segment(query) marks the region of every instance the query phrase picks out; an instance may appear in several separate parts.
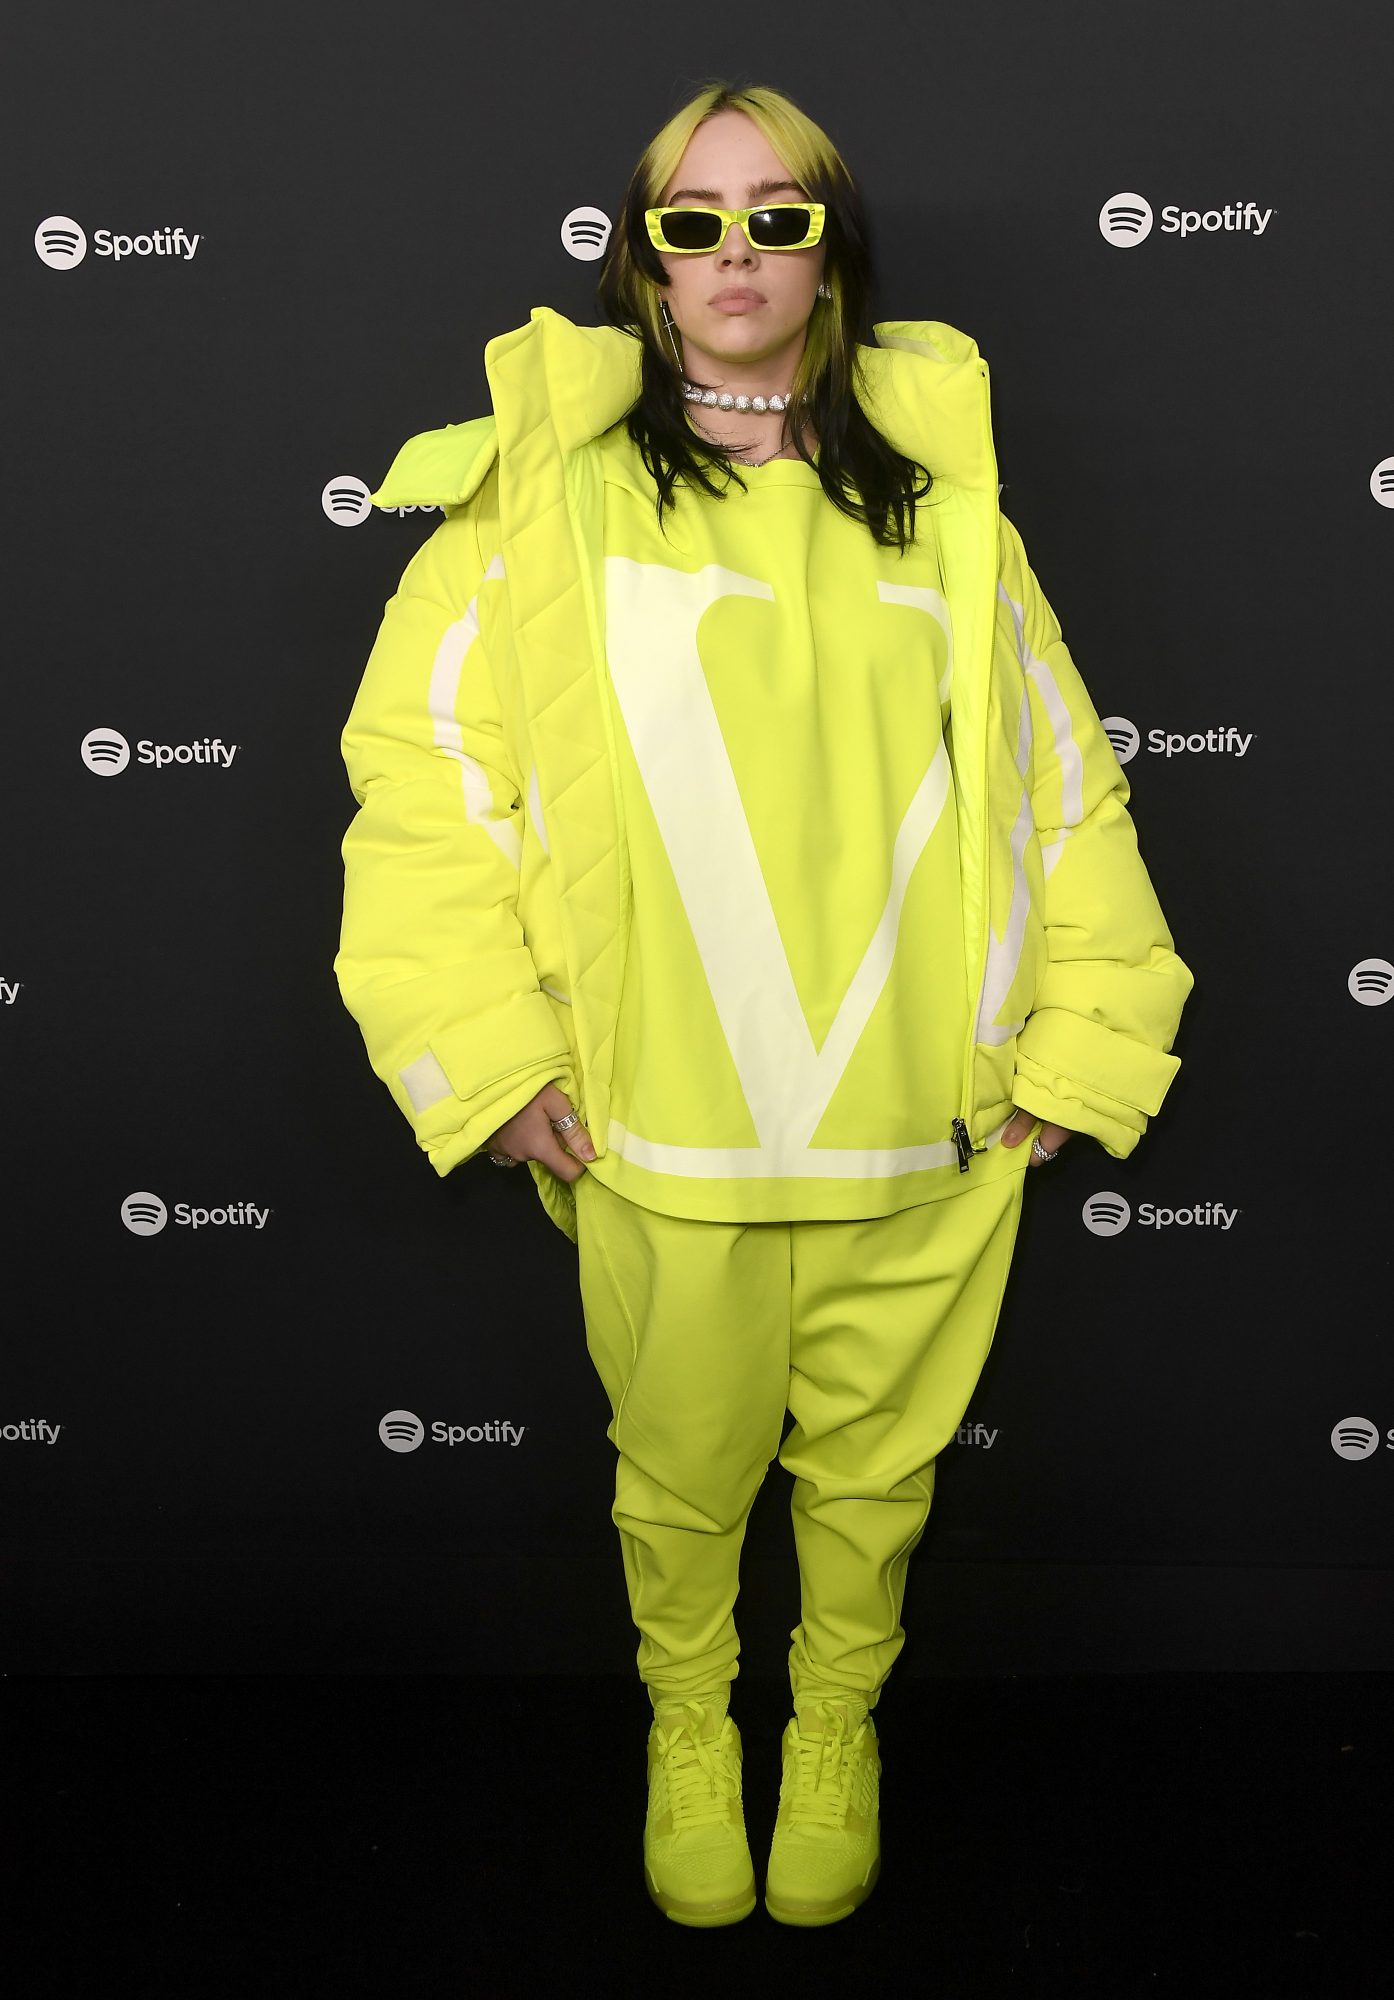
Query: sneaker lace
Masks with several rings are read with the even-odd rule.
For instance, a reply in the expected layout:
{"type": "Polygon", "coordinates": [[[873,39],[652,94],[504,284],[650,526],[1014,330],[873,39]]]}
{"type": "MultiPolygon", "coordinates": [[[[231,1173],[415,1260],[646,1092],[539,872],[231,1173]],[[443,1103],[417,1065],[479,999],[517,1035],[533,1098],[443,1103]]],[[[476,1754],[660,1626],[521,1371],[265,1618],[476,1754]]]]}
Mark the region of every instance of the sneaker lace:
{"type": "Polygon", "coordinates": [[[844,1711],[825,1700],[818,1704],[817,1713],[823,1725],[821,1734],[807,1734],[798,1729],[792,1742],[795,1762],[794,1783],[790,1799],[790,1819],[796,1823],[840,1827],[845,1823],[855,1760],[843,1754],[858,1741],[866,1725],[863,1721],[851,1746],[846,1741],[847,1719],[844,1711]]]}
{"type": "Polygon", "coordinates": [[[728,1801],[739,1794],[739,1779],[734,1769],[722,1756],[724,1734],[712,1739],[701,1736],[703,1708],[697,1700],[684,1703],[684,1712],[669,1728],[659,1722],[659,1750],[664,1762],[674,1830],[705,1824],[724,1822],[728,1817],[728,1801]]]}

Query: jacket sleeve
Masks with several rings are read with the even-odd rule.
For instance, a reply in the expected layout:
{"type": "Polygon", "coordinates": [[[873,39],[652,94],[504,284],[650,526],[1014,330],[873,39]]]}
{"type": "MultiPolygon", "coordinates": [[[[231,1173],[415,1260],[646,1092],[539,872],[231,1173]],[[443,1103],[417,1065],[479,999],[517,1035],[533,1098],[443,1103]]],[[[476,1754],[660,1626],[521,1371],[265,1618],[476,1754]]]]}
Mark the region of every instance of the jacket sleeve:
{"type": "Polygon", "coordinates": [[[1018,1035],[1013,1100],[1037,1118],[1093,1135],[1113,1158],[1127,1158],[1161,1104],[1180,1062],[1170,1052],[1194,976],[1178,955],[1141,854],[1128,805],[1131,788],[1028,560],[1017,528],[1001,516],[999,616],[1005,602],[1029,693],[1033,731],[1029,783],[1044,872],[1045,970],[1031,1011],[1018,1035]]]}
{"type": "Polygon", "coordinates": [[[413,558],[388,604],[341,738],[341,751],[358,809],[343,838],[344,888],[341,936],[334,967],[342,999],[361,1029],[371,1069],[386,1086],[439,1176],[469,1158],[548,1082],[570,1076],[572,1066],[565,1035],[540,984],[518,915],[521,786],[505,738],[495,679],[480,634],[480,593],[505,588],[500,560],[483,561],[476,506],[454,508],[413,558]]]}

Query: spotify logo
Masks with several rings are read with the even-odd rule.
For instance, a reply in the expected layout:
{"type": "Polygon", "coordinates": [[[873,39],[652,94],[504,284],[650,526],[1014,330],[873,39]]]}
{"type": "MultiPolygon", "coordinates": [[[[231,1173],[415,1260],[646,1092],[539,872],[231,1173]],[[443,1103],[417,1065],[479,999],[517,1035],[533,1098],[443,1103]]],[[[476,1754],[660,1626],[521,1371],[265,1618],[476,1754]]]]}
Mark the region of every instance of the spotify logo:
{"type": "Polygon", "coordinates": [[[87,250],[87,236],[81,225],[71,218],[63,216],[52,216],[38,226],[34,239],[35,249],[41,261],[51,268],[61,270],[71,269],[84,260],[87,250]]]}
{"type": "Polygon", "coordinates": [[[1109,1191],[1095,1193],[1086,1201],[1082,1210],[1082,1217],[1086,1227],[1091,1233],[1101,1236],[1116,1236],[1126,1228],[1131,1218],[1131,1206],[1123,1195],[1109,1191]]]}
{"type": "MultiPolygon", "coordinates": [[[[433,1422],[429,1429],[433,1442],[449,1446],[481,1444],[519,1446],[528,1426],[516,1424],[510,1420],[489,1419],[469,1424],[449,1424],[442,1421],[433,1422]]],[[[412,1411],[399,1409],[390,1412],[381,1419],[378,1428],[379,1440],[390,1450],[397,1452],[415,1451],[426,1439],[426,1426],[412,1411]]]]}
{"type": "MultiPolygon", "coordinates": [[[[198,231],[190,235],[183,229],[166,226],[135,234],[98,229],[90,241],[95,256],[118,262],[130,257],[143,258],[156,257],[191,263],[203,238],[198,231]]],[[[40,223],[34,235],[34,247],[41,261],[52,270],[71,270],[85,260],[89,242],[83,227],[71,217],[55,215],[40,223]]]]}
{"type": "Polygon", "coordinates": [[[321,502],[324,513],[336,525],[357,526],[371,513],[370,490],[362,480],[352,475],[346,475],[329,481],[322,491],[321,502]]]}
{"type": "MultiPolygon", "coordinates": [[[[1243,758],[1254,741],[1255,732],[1243,732],[1237,726],[1216,725],[1203,730],[1184,731],[1155,728],[1147,732],[1146,745],[1149,752],[1169,758],[1190,754],[1215,754],[1243,758]]],[[[1137,727],[1129,718],[1115,715],[1101,719],[1101,724],[1121,764],[1129,763],[1142,746],[1142,737],[1137,727]]]]}
{"type": "Polygon", "coordinates": [[[1357,1002],[1365,1006],[1381,1006],[1394,997],[1394,965],[1382,958],[1367,958],[1354,965],[1348,979],[1348,989],[1357,1002]]]}
{"type": "MultiPolygon", "coordinates": [[[[203,738],[188,744],[162,744],[149,739],[139,739],[136,746],[136,762],[161,771],[173,765],[200,765],[226,770],[230,768],[241,745],[224,743],[220,738],[203,738]]],[[[93,774],[104,776],[119,775],[132,762],[130,745],[121,732],[113,729],[93,729],[83,738],[80,746],[82,761],[93,774]]]]}
{"type": "Polygon", "coordinates": [[[1378,503],[1386,507],[1394,508],[1394,457],[1388,457],[1378,463],[1371,474],[1370,491],[1378,503]]]}
{"type": "MultiPolygon", "coordinates": [[[[343,475],[328,482],[321,493],[321,506],[327,518],[337,526],[356,527],[374,511],[370,491],[365,482],[353,475],[343,475]]],[[[381,506],[376,511],[383,514],[402,516],[413,514],[439,514],[444,512],[439,503],[416,503],[396,506],[381,506]]]]}
{"type": "Polygon", "coordinates": [[[1151,206],[1144,196],[1126,192],[1115,195],[1100,211],[1099,226],[1105,240],[1115,247],[1135,247],[1146,239],[1152,231],[1154,219],[1151,206]]]}
{"type": "Polygon", "coordinates": [[[1150,1202],[1140,1204],[1134,1217],[1130,1204],[1124,1196],[1113,1191],[1099,1191],[1083,1204],[1082,1219],[1091,1233],[1102,1236],[1117,1236],[1134,1221],[1137,1227],[1160,1231],[1172,1228],[1216,1228],[1226,1233],[1232,1228],[1242,1208],[1227,1209],[1221,1202],[1203,1202],[1184,1207],[1173,1207],[1150,1202]]]}
{"type": "Polygon", "coordinates": [[[169,1213],[165,1204],[156,1194],[146,1191],[128,1195],[121,1205],[121,1218],[127,1229],[138,1236],[153,1236],[165,1228],[169,1213]]]}
{"type": "Polygon", "coordinates": [[[425,1427],[420,1418],[410,1411],[400,1409],[390,1412],[381,1419],[378,1429],[379,1439],[390,1450],[397,1452],[411,1452],[418,1448],[425,1438],[425,1427]]]}
{"type": "Polygon", "coordinates": [[[1127,764],[1137,752],[1141,740],[1140,733],[1135,724],[1125,717],[1113,716],[1101,719],[1102,726],[1116,754],[1120,764],[1127,764]]]}
{"type": "MultiPolygon", "coordinates": [[[[259,1208],[253,1203],[243,1201],[210,1208],[182,1202],[175,1204],[172,1213],[176,1225],[192,1228],[239,1226],[260,1230],[265,1227],[272,1210],[259,1208]]],[[[152,1236],[164,1230],[171,1212],[159,1196],[149,1191],[140,1191],[127,1196],[121,1205],[121,1219],[131,1233],[142,1236],[152,1236]]]]}
{"type": "Polygon", "coordinates": [[[569,254],[581,261],[597,261],[605,254],[611,231],[610,220],[603,210],[592,207],[577,207],[569,212],[563,220],[560,233],[562,241],[569,254]]]}
{"type": "Polygon", "coordinates": [[[88,769],[99,775],[116,775],[125,770],[130,762],[130,745],[119,731],[108,729],[98,729],[89,732],[81,742],[81,757],[88,769]]]}
{"type": "MultiPolygon", "coordinates": [[[[1169,205],[1160,210],[1160,233],[1184,238],[1201,233],[1243,233],[1262,236],[1276,209],[1260,209],[1255,203],[1234,201],[1221,208],[1198,210],[1169,205]]],[[[1125,248],[1138,247],[1153,231],[1155,219],[1153,208],[1144,195],[1122,191],[1108,200],[1100,210],[1098,221],[1101,234],[1112,247],[1125,248]]]]}
{"type": "Polygon", "coordinates": [[[1366,1459],[1379,1448],[1380,1435],[1375,1425],[1365,1418],[1352,1418],[1340,1421],[1331,1431],[1330,1440],[1333,1451],[1340,1457],[1350,1460],[1366,1459]]]}

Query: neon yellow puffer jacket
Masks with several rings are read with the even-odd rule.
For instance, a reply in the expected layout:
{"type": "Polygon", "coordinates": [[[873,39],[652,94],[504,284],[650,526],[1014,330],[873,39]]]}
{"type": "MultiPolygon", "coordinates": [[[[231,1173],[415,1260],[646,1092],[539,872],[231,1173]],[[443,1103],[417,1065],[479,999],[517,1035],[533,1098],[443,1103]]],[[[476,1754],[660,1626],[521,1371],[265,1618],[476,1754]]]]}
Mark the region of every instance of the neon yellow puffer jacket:
{"type": "MultiPolygon", "coordinates": [[[[615,1035],[633,903],[605,673],[602,434],[638,396],[640,348],[633,336],[536,307],[526,325],[492,339],[484,350],[493,414],[408,439],[372,500],[378,507],[441,506],[446,517],[411,560],[386,611],[340,742],[357,811],[344,836],[345,896],[335,976],[369,1057],[439,1176],[457,1167],[551,1080],[568,1093],[601,1155],[606,1151],[615,1035]],[[529,817],[550,865],[525,867],[529,817]]],[[[999,511],[988,366],[971,337],[940,321],[878,324],[876,346],[859,348],[859,400],[879,432],[935,473],[934,522],[955,648],[951,734],[966,951],[977,1001],[963,1051],[958,1140],[962,1170],[1014,1106],[1097,1139],[1112,1157],[1128,1157],[1180,1065],[1170,1051],[1194,976],[1176,953],[1127,812],[1130,788],[1012,523],[999,511]]],[[[547,1168],[528,1162],[550,1218],[576,1241],[574,1193],[547,1168]]]]}

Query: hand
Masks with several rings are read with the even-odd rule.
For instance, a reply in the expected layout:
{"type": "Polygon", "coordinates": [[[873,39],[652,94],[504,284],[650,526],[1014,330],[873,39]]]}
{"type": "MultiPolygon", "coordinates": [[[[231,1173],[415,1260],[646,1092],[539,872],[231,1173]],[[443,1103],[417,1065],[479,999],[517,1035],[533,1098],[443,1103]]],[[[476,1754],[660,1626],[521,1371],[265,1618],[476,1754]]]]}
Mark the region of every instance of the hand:
{"type": "MultiPolygon", "coordinates": [[[[1003,1129],[1002,1144],[1014,1146],[1027,1138],[1036,1119],[1033,1114],[1018,1108],[1003,1129]]],[[[1074,1135],[1071,1130],[1056,1124],[1043,1123],[1038,1137],[1043,1149],[1053,1153],[1074,1135]]],[[[1033,1151],[1029,1163],[1029,1168],[1038,1168],[1050,1163],[1040,1160],[1033,1151]]]]}
{"type": "Polygon", "coordinates": [[[595,1157],[592,1141],[583,1123],[571,1126],[565,1134],[554,1132],[550,1120],[565,1117],[573,1108],[565,1092],[556,1083],[548,1083],[526,1106],[489,1137],[485,1150],[510,1154],[515,1161],[537,1159],[563,1181],[574,1182],[584,1170],[586,1161],[595,1157]]]}

